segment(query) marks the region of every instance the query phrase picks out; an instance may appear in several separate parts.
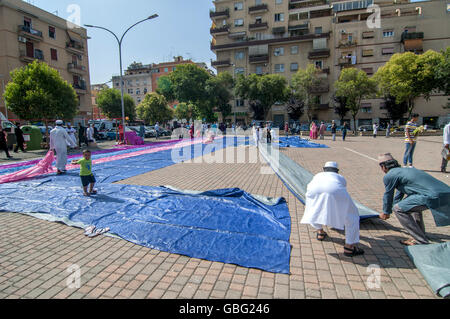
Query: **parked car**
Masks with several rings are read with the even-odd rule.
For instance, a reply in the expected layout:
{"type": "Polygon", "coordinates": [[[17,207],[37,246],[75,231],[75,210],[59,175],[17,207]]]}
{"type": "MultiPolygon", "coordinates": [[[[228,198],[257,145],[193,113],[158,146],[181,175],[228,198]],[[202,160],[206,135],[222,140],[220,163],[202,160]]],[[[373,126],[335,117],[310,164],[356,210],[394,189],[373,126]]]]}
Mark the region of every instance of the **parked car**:
{"type": "Polygon", "coordinates": [[[373,126],[371,125],[362,125],[358,127],[358,131],[373,131],[373,126]]]}
{"type": "Polygon", "coordinates": [[[156,137],[156,129],[155,131],[154,127],[149,126],[145,126],[145,137],[148,138],[156,137]]]}

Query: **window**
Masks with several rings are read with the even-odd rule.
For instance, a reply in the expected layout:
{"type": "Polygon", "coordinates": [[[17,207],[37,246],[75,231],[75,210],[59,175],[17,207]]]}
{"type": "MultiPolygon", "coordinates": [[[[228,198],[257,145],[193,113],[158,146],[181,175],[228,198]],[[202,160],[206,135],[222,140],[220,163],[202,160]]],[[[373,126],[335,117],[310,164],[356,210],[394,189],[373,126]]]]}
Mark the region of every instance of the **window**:
{"type": "Polygon", "coordinates": [[[392,47],[388,48],[382,48],[382,54],[385,55],[393,54],[394,52],[394,48],[392,47]]]}
{"type": "Polygon", "coordinates": [[[280,22],[284,21],[284,13],[279,13],[275,14],[274,18],[275,20],[275,22],[280,22]]]}
{"type": "Polygon", "coordinates": [[[234,26],[236,27],[243,26],[244,24],[244,20],[242,19],[235,19],[234,22],[234,26]]]}
{"type": "Polygon", "coordinates": [[[56,32],[55,27],[49,26],[49,37],[53,39],[57,38],[56,37],[56,32]]]}
{"type": "Polygon", "coordinates": [[[244,100],[240,99],[238,99],[234,102],[236,102],[236,107],[243,107],[244,105],[244,100]]]}
{"type": "Polygon", "coordinates": [[[137,88],[136,91],[136,95],[140,95],[141,93],[140,88],[137,88]]]}
{"type": "Polygon", "coordinates": [[[258,75],[262,75],[263,73],[263,67],[261,66],[256,66],[256,71],[254,72],[258,75]]]}
{"type": "Polygon", "coordinates": [[[283,0],[276,0],[276,2],[274,3],[278,4],[282,4],[283,2],[283,0]]]}
{"type": "Polygon", "coordinates": [[[31,28],[32,26],[32,20],[30,18],[24,17],[24,26],[28,28],[31,28]]]}
{"type": "Polygon", "coordinates": [[[57,54],[57,50],[52,48],[51,50],[50,48],[51,55],[51,59],[54,60],[58,60],[57,54]]]}
{"type": "Polygon", "coordinates": [[[238,68],[235,68],[235,74],[244,74],[244,68],[240,67],[236,67],[238,68]]]}
{"type": "Polygon", "coordinates": [[[392,30],[386,30],[384,32],[383,30],[383,35],[384,39],[386,37],[393,37],[394,35],[394,31],[392,30]]]}
{"type": "Polygon", "coordinates": [[[291,46],[291,55],[295,55],[299,53],[299,47],[297,46],[291,46]]]}
{"type": "Polygon", "coordinates": [[[275,48],[274,51],[274,56],[283,56],[284,54],[284,48],[282,47],[278,48],[275,48]]]}
{"type": "Polygon", "coordinates": [[[165,73],[169,72],[169,70],[166,66],[166,68],[164,68],[164,72],[167,72],[165,73]]]}
{"type": "Polygon", "coordinates": [[[284,72],[284,64],[275,64],[275,71],[276,73],[280,73],[284,72]]]}
{"type": "Polygon", "coordinates": [[[144,88],[144,92],[143,90],[144,94],[147,94],[148,91],[147,88],[144,88]]]}
{"type": "Polygon", "coordinates": [[[290,68],[291,71],[297,71],[299,67],[298,64],[299,63],[291,63],[290,68]]]}
{"type": "Polygon", "coordinates": [[[137,103],[141,103],[141,98],[137,98],[137,103]]]}
{"type": "Polygon", "coordinates": [[[255,0],[255,5],[261,5],[262,4],[262,0],[255,0]]]}
{"type": "Polygon", "coordinates": [[[128,89],[128,94],[133,94],[133,89],[128,89]]]}
{"type": "Polygon", "coordinates": [[[373,56],[373,49],[365,49],[367,50],[362,50],[362,56],[365,57],[373,56]]]}
{"type": "Polygon", "coordinates": [[[245,57],[245,55],[244,51],[239,51],[235,53],[235,59],[238,60],[243,60],[245,57]]]}
{"type": "Polygon", "coordinates": [[[321,69],[323,68],[323,61],[319,60],[317,61],[315,61],[315,67],[321,69]]]}
{"type": "Polygon", "coordinates": [[[262,23],[262,17],[259,16],[255,18],[255,24],[259,24],[262,23]]]}
{"type": "Polygon", "coordinates": [[[236,11],[243,10],[243,2],[236,2],[234,5],[234,10],[236,11]]]}
{"type": "Polygon", "coordinates": [[[322,27],[315,27],[315,34],[321,34],[322,32],[322,27]]]}

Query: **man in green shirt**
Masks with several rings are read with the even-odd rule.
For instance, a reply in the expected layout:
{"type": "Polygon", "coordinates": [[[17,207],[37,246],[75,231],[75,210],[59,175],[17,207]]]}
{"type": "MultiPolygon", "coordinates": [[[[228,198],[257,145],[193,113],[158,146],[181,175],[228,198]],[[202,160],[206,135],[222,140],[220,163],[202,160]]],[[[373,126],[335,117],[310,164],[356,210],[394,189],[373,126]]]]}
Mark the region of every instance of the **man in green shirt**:
{"type": "Polygon", "coordinates": [[[379,164],[383,172],[386,174],[384,178],[385,192],[383,199],[383,213],[379,214],[381,219],[386,220],[390,217],[390,214],[394,211],[400,223],[408,232],[414,238],[400,242],[405,245],[426,244],[430,243],[425,233],[425,228],[423,220],[423,211],[430,209],[437,226],[446,226],[450,225],[450,187],[444,183],[436,179],[430,175],[420,170],[413,168],[402,168],[397,161],[393,158],[391,154],[384,154],[379,156],[379,164]]]}
{"type": "Polygon", "coordinates": [[[80,176],[85,196],[89,196],[92,194],[97,194],[97,190],[94,190],[94,186],[96,181],[94,176],[92,172],[92,167],[91,152],[88,150],[84,150],[83,153],[83,159],[71,161],[73,165],[80,165],[80,176]],[[88,186],[90,186],[89,193],[88,190],[88,186]]]}

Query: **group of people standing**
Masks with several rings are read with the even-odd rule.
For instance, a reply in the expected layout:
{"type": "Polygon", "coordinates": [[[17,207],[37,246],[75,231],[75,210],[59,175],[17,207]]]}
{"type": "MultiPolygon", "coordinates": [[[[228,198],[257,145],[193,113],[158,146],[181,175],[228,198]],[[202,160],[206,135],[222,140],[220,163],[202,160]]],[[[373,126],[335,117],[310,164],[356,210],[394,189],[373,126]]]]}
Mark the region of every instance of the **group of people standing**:
{"type": "MultiPolygon", "coordinates": [[[[318,125],[313,121],[310,126],[310,138],[311,140],[315,140],[319,139],[324,140],[325,132],[326,132],[328,128],[326,124],[322,121],[320,125],[318,125]]],[[[333,141],[336,141],[336,136],[338,128],[338,127],[335,121],[333,119],[330,129],[333,141]]],[[[342,127],[342,138],[344,142],[346,139],[349,128],[348,123],[346,122],[345,121],[342,127]]]]}
{"type": "MultiPolygon", "coordinates": [[[[23,152],[26,153],[26,146],[23,132],[20,127],[20,123],[16,122],[15,124],[16,126],[14,130],[15,135],[16,139],[16,145],[14,149],[14,153],[18,153],[19,149],[23,152]]],[[[4,151],[8,159],[14,158],[9,154],[9,151],[7,143],[7,133],[1,126],[0,129],[0,150],[4,151]]]]}

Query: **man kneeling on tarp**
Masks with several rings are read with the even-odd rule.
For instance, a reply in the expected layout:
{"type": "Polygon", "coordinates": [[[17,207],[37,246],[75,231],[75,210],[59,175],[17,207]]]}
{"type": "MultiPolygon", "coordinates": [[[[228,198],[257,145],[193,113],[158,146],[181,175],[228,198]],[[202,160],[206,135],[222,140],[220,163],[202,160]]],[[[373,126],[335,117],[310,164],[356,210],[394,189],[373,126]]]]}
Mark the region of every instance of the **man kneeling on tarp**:
{"type": "Polygon", "coordinates": [[[338,164],[334,162],[325,163],[324,172],[316,174],[307,187],[305,212],[301,224],[309,224],[317,230],[317,240],[322,241],[327,237],[327,233],[323,229],[324,225],[337,229],[345,230],[345,238],[344,255],[350,257],[364,254],[364,250],[360,249],[356,245],[359,241],[359,228],[360,218],[358,210],[346,189],[346,181],[344,177],[338,174],[338,164]]]}
{"type": "Polygon", "coordinates": [[[383,213],[380,214],[380,218],[384,220],[388,219],[393,210],[401,224],[413,238],[413,239],[399,241],[404,245],[429,244],[429,240],[426,235],[422,212],[430,208],[437,226],[446,226],[450,225],[450,187],[444,183],[436,179],[430,175],[420,170],[411,167],[405,168],[401,168],[398,162],[388,153],[379,156],[379,164],[383,172],[386,174],[384,178],[385,192],[383,200],[383,213]],[[397,194],[393,196],[397,188],[397,194]]]}

